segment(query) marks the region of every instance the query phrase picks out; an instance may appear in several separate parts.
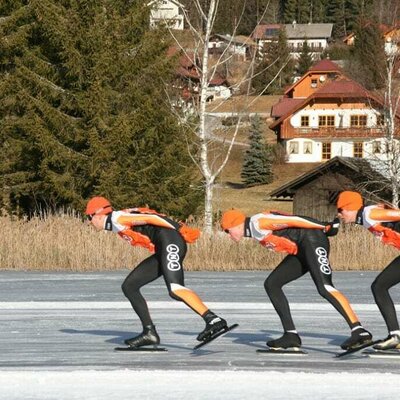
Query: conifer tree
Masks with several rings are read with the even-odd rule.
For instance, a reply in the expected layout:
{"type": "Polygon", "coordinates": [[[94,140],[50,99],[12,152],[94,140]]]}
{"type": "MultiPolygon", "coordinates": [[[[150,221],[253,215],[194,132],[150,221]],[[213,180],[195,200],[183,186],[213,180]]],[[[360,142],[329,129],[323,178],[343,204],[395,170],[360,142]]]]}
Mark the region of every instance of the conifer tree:
{"type": "Polygon", "coordinates": [[[186,137],[171,115],[169,105],[165,100],[165,84],[172,76],[171,62],[164,55],[169,44],[164,31],[149,29],[148,10],[142,2],[128,2],[121,0],[109,0],[60,2],[56,0],[18,0],[0,5],[0,125],[2,152],[0,162],[1,182],[6,204],[14,212],[24,213],[50,207],[70,206],[79,209],[88,197],[98,194],[107,195],[116,207],[145,204],[176,216],[182,217],[195,212],[201,198],[201,192],[195,190],[196,184],[193,180],[193,167],[187,151],[186,137]]]}
{"type": "Polygon", "coordinates": [[[304,75],[310,68],[314,62],[313,57],[311,53],[310,48],[306,40],[305,42],[304,40],[303,44],[298,61],[297,69],[300,76],[304,75]]]}
{"type": "Polygon", "coordinates": [[[257,67],[252,82],[255,91],[259,94],[276,94],[281,93],[283,88],[291,83],[294,71],[294,63],[291,57],[287,42],[285,30],[281,28],[277,40],[274,40],[264,46],[264,52],[263,59],[257,67]]]}
{"type": "Polygon", "coordinates": [[[353,51],[346,69],[349,75],[359,82],[369,90],[381,89],[385,83],[386,61],[387,57],[384,50],[384,39],[377,25],[369,22],[361,22],[355,32],[355,42],[353,51]]]}
{"type": "Polygon", "coordinates": [[[250,148],[245,152],[241,176],[243,182],[246,187],[270,183],[273,179],[272,166],[270,155],[264,142],[261,131],[261,122],[259,116],[257,115],[252,118],[249,138],[250,144],[250,148]]]}

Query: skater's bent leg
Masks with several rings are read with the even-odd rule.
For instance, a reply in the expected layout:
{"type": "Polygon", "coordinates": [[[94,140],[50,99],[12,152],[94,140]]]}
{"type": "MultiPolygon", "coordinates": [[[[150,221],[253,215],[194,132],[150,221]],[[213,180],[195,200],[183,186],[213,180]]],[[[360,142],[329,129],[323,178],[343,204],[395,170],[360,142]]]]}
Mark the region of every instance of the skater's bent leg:
{"type": "Polygon", "coordinates": [[[386,323],[389,333],[396,331],[399,331],[399,325],[394,304],[389,292],[390,288],[400,282],[400,256],[392,261],[377,277],[372,284],[371,288],[376,303],[386,323]]]}
{"type": "Polygon", "coordinates": [[[332,270],[329,261],[329,243],[327,239],[321,235],[317,236],[319,241],[316,244],[313,240],[314,238],[310,239],[309,243],[304,245],[301,259],[303,264],[308,266],[310,273],[320,295],[331,303],[338,312],[344,317],[350,328],[361,325],[358,318],[345,295],[335,288],[332,281],[332,270]]]}
{"type": "Polygon", "coordinates": [[[295,326],[292,318],[288,301],[282,289],[284,285],[302,276],[307,272],[303,267],[297,256],[288,255],[284,259],[271,273],[265,281],[264,284],[265,289],[280,319],[285,331],[290,331],[295,332],[295,326]]]}
{"type": "Polygon", "coordinates": [[[159,237],[156,247],[156,254],[162,274],[164,277],[169,294],[173,299],[184,302],[188,306],[197,313],[202,316],[207,313],[208,309],[196,293],[184,285],[184,276],[183,263],[187,250],[187,245],[179,233],[174,230],[165,230],[159,237]]]}
{"type": "Polygon", "coordinates": [[[122,285],[122,290],[124,294],[130,302],[134,310],[140,319],[144,328],[145,327],[153,324],[149,312],[147,304],[144,298],[140,292],[140,288],[158,278],[161,274],[158,261],[154,254],[140,263],[126,278],[122,285]]]}

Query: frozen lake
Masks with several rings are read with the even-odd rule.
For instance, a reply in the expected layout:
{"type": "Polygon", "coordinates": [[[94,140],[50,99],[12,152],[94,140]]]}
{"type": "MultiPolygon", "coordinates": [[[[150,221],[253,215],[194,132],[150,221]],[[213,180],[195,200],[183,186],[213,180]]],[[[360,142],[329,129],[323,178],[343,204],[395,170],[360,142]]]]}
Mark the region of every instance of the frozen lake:
{"type": "MultiPolygon", "coordinates": [[[[308,356],[259,355],[256,349],[265,347],[265,340],[281,335],[281,325],[264,291],[263,284],[268,272],[186,273],[186,285],[194,289],[212,309],[232,323],[238,322],[240,327],[201,350],[193,351],[196,336],[205,323],[184,305],[169,299],[162,278],[143,289],[163,345],[168,349],[168,353],[142,354],[114,352],[114,347],[140,331],[140,325],[119,287],[128,271],[97,273],[41,273],[0,271],[0,399],[44,399],[181,399],[188,396],[192,399],[246,399],[256,395],[262,398],[275,399],[398,399],[400,359],[372,359],[360,353],[345,359],[335,359],[339,345],[349,334],[348,327],[332,306],[320,297],[308,276],[287,286],[286,292],[292,305],[293,316],[308,356]]],[[[334,283],[351,301],[364,326],[378,338],[388,335],[383,320],[375,306],[369,287],[377,273],[371,272],[335,272],[334,283]]],[[[400,305],[400,286],[391,290],[395,301],[400,305]]]]}

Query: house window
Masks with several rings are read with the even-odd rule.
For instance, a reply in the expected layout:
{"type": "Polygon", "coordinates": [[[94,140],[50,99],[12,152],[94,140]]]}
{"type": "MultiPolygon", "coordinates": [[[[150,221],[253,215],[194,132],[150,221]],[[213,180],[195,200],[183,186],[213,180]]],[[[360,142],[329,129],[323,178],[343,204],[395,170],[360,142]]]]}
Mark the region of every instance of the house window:
{"type": "Polygon", "coordinates": [[[303,143],[303,153],[306,154],[312,154],[312,142],[307,141],[303,143]]]}
{"type": "Polygon", "coordinates": [[[381,142],[379,141],[373,141],[372,144],[372,153],[375,154],[381,154],[381,142]]]}
{"type": "Polygon", "coordinates": [[[308,127],[309,125],[309,116],[301,116],[301,127],[308,127]]]}
{"type": "Polygon", "coordinates": [[[356,158],[363,158],[363,143],[361,142],[354,142],[353,145],[353,156],[356,158]]]}
{"type": "Polygon", "coordinates": [[[327,160],[331,159],[331,143],[322,143],[322,160],[327,160]]]}
{"type": "Polygon", "coordinates": [[[377,116],[377,126],[381,126],[380,127],[384,126],[385,122],[385,118],[384,115],[380,114],[378,115],[377,116]]]}
{"type": "Polygon", "coordinates": [[[320,115],[322,116],[319,116],[319,126],[322,127],[334,127],[335,125],[335,116],[332,115],[328,116],[324,115],[320,115]]]}
{"type": "Polygon", "coordinates": [[[294,141],[289,143],[289,154],[298,154],[299,152],[299,143],[296,141],[294,141]]]}
{"type": "Polygon", "coordinates": [[[367,116],[365,115],[352,115],[350,121],[351,128],[352,127],[365,127],[367,124],[367,116]]]}
{"type": "Polygon", "coordinates": [[[311,79],[311,86],[312,88],[316,88],[317,86],[318,80],[316,79],[311,79]]]}

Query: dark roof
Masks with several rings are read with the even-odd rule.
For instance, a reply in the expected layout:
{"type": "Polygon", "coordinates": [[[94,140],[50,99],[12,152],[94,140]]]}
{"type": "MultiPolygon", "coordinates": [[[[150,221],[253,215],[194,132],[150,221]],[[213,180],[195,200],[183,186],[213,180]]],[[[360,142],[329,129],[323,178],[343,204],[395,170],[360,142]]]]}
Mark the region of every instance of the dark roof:
{"type": "Polygon", "coordinates": [[[270,198],[293,198],[294,194],[302,187],[323,175],[329,172],[336,172],[340,170],[347,169],[353,178],[359,177],[364,178],[363,181],[371,181],[377,186],[377,181],[381,185],[380,190],[384,190],[387,189],[389,179],[386,170],[384,162],[378,160],[349,157],[343,157],[337,156],[326,162],[290,181],[269,193],[270,198]]]}

